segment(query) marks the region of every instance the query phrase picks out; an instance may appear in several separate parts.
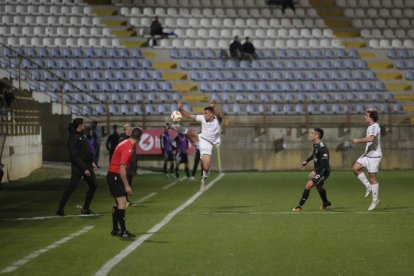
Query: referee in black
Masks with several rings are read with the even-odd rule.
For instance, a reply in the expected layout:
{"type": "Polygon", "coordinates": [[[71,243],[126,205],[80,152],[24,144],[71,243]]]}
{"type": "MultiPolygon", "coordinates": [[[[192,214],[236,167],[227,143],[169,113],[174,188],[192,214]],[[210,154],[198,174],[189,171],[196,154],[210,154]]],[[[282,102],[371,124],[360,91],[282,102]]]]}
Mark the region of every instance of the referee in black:
{"type": "Polygon", "coordinates": [[[83,131],[85,128],[84,120],[81,118],[75,118],[68,128],[69,132],[68,148],[71,161],[71,177],[69,185],[63,194],[56,214],[59,216],[65,216],[64,209],[65,205],[71,195],[79,184],[82,176],[87,183],[89,188],[87,192],[81,213],[87,215],[94,214],[90,208],[90,204],[92,200],[97,187],[96,182],[96,177],[94,171],[98,168],[93,160],[93,155],[89,149],[87,136],[83,131]]]}
{"type": "Polygon", "coordinates": [[[305,162],[304,160],[301,165],[302,171],[310,161],[314,159],[314,170],[310,174],[303,193],[301,198],[298,204],[292,211],[301,211],[303,206],[309,197],[310,191],[315,185],[321,197],[323,203],[320,209],[325,209],[331,205],[331,202],[327,198],[326,190],[324,188],[324,183],[330,174],[329,155],[329,151],[326,145],[322,141],[324,131],[319,128],[315,128],[310,132],[309,137],[313,143],[313,151],[312,155],[307,158],[305,162]]]}

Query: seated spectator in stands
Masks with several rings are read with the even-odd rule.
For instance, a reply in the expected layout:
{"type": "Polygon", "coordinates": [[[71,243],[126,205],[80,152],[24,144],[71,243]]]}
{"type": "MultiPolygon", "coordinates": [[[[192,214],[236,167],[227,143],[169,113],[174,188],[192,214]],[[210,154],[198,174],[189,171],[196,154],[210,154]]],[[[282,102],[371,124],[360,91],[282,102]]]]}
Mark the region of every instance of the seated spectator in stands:
{"type": "Polygon", "coordinates": [[[258,57],[256,53],[255,52],[255,48],[251,41],[249,37],[247,37],[246,36],[245,41],[242,46],[244,55],[245,58],[251,61],[253,61],[253,59],[257,59],[258,57]]]}
{"type": "Polygon", "coordinates": [[[294,0],[268,0],[267,3],[269,5],[281,5],[282,7],[282,11],[284,15],[286,8],[291,8],[294,12],[295,10],[295,5],[294,0]]]}
{"type": "Polygon", "coordinates": [[[160,22],[158,16],[156,16],[152,22],[150,28],[150,32],[151,36],[155,36],[158,35],[162,37],[162,38],[166,38],[171,35],[177,37],[177,34],[174,32],[170,32],[168,33],[163,31],[163,27],[160,22]]]}
{"type": "Polygon", "coordinates": [[[282,11],[284,15],[286,9],[289,8],[291,8],[294,12],[295,10],[295,5],[293,0],[282,0],[282,11]]]}
{"type": "Polygon", "coordinates": [[[152,37],[150,41],[153,44],[150,46],[154,46],[158,45],[158,43],[154,36],[159,36],[162,38],[167,38],[171,35],[177,37],[177,33],[176,35],[175,32],[169,32],[171,33],[164,32],[163,27],[160,22],[158,16],[156,16],[152,22],[150,28],[150,33],[151,37],[152,37]]]}
{"type": "Polygon", "coordinates": [[[235,36],[233,41],[230,45],[229,51],[230,53],[231,58],[233,58],[241,60],[243,57],[243,47],[239,40],[239,37],[237,36],[235,36]]]}

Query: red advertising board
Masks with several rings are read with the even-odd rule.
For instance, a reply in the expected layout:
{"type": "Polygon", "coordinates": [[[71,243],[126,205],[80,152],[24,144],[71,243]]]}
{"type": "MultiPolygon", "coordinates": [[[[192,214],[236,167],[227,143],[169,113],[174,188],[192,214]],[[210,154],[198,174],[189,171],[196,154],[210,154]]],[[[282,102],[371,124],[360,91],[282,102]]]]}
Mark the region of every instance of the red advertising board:
{"type": "MultiPolygon", "coordinates": [[[[160,155],[162,154],[161,150],[161,146],[160,137],[163,134],[164,130],[162,129],[152,129],[148,130],[144,130],[139,145],[138,150],[138,154],[143,155],[160,155]]],[[[169,130],[170,134],[174,138],[177,134],[177,132],[173,130],[169,130]]],[[[188,153],[190,154],[194,152],[194,147],[191,143],[188,153]]]]}

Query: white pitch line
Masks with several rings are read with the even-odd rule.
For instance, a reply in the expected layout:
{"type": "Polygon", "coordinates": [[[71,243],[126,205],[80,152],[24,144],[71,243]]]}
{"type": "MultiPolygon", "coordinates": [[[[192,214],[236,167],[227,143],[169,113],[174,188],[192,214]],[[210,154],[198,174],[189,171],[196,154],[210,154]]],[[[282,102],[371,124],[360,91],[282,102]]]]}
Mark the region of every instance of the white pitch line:
{"type": "Polygon", "coordinates": [[[166,190],[167,189],[168,189],[177,184],[186,178],[184,177],[180,178],[180,179],[173,182],[161,188],[162,189],[166,190]]]}
{"type": "Polygon", "coordinates": [[[52,216],[43,216],[35,217],[17,218],[3,219],[0,221],[17,221],[34,220],[42,220],[59,218],[63,218],[82,217],[87,217],[100,216],[100,214],[93,214],[89,215],[85,214],[86,215],[74,215],[56,216],[58,215],[52,216]]]}
{"type": "MultiPolygon", "coordinates": [[[[95,276],[100,276],[107,275],[112,269],[115,266],[141,245],[144,242],[157,232],[163,227],[167,224],[180,212],[191,204],[199,197],[204,193],[199,191],[177,208],[168,214],[165,218],[139,238],[133,242],[127,247],[119,253],[114,257],[105,263],[95,274],[95,276]]],[[[222,178],[226,174],[221,173],[211,182],[206,186],[206,191],[222,178]]]]}
{"type": "Polygon", "coordinates": [[[283,212],[284,211],[280,212],[197,212],[181,213],[184,215],[297,215],[301,214],[306,215],[312,215],[317,214],[326,215],[331,214],[329,215],[338,214],[414,214],[414,212],[409,212],[387,211],[352,211],[348,212],[332,211],[321,211],[317,212],[313,211],[291,212],[287,211],[283,212]]]}
{"type": "Polygon", "coordinates": [[[56,248],[61,245],[76,237],[81,235],[89,231],[95,227],[93,226],[87,226],[77,232],[73,233],[68,236],[63,238],[63,239],[57,241],[44,248],[36,251],[32,253],[17,261],[8,267],[0,271],[0,273],[7,273],[15,271],[17,269],[33,259],[47,252],[52,249],[56,248]]]}
{"type": "Polygon", "coordinates": [[[130,203],[134,205],[131,206],[137,205],[135,204],[139,204],[156,195],[157,193],[156,192],[152,193],[136,201],[130,203]]]}

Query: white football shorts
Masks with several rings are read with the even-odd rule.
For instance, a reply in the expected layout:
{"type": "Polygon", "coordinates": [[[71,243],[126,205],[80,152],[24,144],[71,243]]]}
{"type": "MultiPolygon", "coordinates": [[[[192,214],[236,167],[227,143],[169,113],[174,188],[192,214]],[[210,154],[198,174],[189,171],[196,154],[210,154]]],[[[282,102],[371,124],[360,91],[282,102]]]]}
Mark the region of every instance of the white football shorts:
{"type": "Polygon", "coordinates": [[[378,173],[379,170],[379,166],[382,158],[380,157],[371,157],[361,156],[356,162],[360,164],[364,167],[367,168],[368,173],[378,173]]]}
{"type": "Polygon", "coordinates": [[[199,135],[199,142],[200,156],[205,155],[212,155],[212,150],[214,145],[210,142],[204,139],[199,135]]]}

